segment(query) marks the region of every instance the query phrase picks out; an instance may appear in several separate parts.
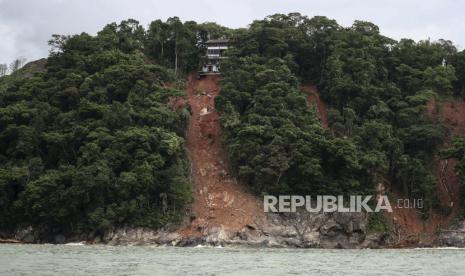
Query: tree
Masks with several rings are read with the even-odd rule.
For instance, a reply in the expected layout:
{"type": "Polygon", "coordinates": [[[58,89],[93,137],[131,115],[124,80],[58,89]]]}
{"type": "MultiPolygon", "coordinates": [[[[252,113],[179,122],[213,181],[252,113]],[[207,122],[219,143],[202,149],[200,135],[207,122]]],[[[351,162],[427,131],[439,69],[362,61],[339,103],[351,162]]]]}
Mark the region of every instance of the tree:
{"type": "Polygon", "coordinates": [[[216,107],[222,112],[221,120],[225,133],[226,145],[234,168],[242,180],[250,185],[256,193],[287,193],[300,194],[317,193],[326,194],[330,193],[345,194],[351,191],[367,192],[368,188],[369,176],[365,175],[361,166],[357,146],[351,141],[325,135],[318,123],[315,112],[308,107],[305,96],[297,88],[297,80],[284,59],[254,56],[238,57],[233,56],[223,63],[222,94],[216,98],[216,107]]]}
{"type": "Polygon", "coordinates": [[[376,25],[370,22],[356,21],[350,28],[343,28],[334,21],[324,17],[308,18],[299,14],[276,14],[253,22],[248,28],[239,30],[233,34],[232,41],[235,47],[230,52],[230,59],[222,64],[223,78],[222,95],[216,99],[217,108],[222,111],[222,123],[225,130],[228,151],[238,174],[258,192],[275,192],[290,191],[295,193],[318,192],[370,191],[374,183],[385,182],[400,186],[410,177],[414,178],[412,183],[423,183],[405,190],[408,196],[422,196],[431,203],[434,196],[432,192],[434,177],[429,173],[430,161],[446,137],[445,129],[424,115],[424,109],[428,101],[435,97],[447,96],[461,87],[461,79],[456,68],[462,69],[460,55],[450,41],[440,40],[436,42],[404,39],[398,42],[382,35],[376,25]],[[297,108],[287,109],[286,100],[293,94],[295,78],[318,85],[321,96],[330,107],[331,134],[322,135],[321,130],[299,127],[312,125],[310,121],[296,119],[305,117],[305,112],[297,108]],[[283,64],[291,72],[288,77],[274,62],[283,64]],[[272,89],[279,86],[281,94],[272,89]],[[301,179],[312,179],[311,184],[301,179]],[[293,133],[289,137],[282,133],[293,133]]]}
{"type": "Polygon", "coordinates": [[[160,64],[165,65],[165,46],[168,42],[169,33],[167,24],[160,20],[157,20],[150,23],[147,35],[146,50],[149,55],[153,57],[160,64]]]}
{"type": "Polygon", "coordinates": [[[26,60],[24,57],[22,57],[15,59],[11,64],[10,62],[9,70],[10,68],[10,72],[14,73],[15,72],[21,68],[25,64],[26,60]]]}
{"type": "Polygon", "coordinates": [[[439,94],[450,95],[452,91],[454,82],[458,80],[456,76],[454,67],[450,65],[446,65],[444,66],[440,65],[433,68],[429,66],[424,72],[424,87],[432,89],[439,94]]]}
{"type": "Polygon", "coordinates": [[[198,24],[193,21],[182,22],[178,17],[170,17],[165,22],[157,20],[150,23],[149,29],[146,35],[145,46],[145,51],[152,59],[160,64],[173,68],[175,74],[182,73],[187,73],[197,69],[200,61],[200,56],[205,50],[205,42],[210,39],[222,37],[230,33],[230,30],[214,23],[208,23],[198,24]]]}
{"type": "Polygon", "coordinates": [[[184,95],[179,91],[165,86],[175,78],[170,69],[150,62],[144,51],[145,32],[136,20],[128,20],[120,23],[107,25],[96,37],[85,33],[69,36],[54,36],[50,43],[54,48],[47,60],[45,67],[35,72],[29,67],[0,80],[0,222],[0,228],[14,229],[23,225],[32,225],[45,241],[57,234],[78,234],[92,232],[101,233],[111,227],[122,225],[160,227],[166,224],[179,222],[191,200],[191,187],[188,177],[188,165],[184,145],[186,117],[181,111],[174,110],[167,104],[171,97],[184,95]]]}
{"type": "Polygon", "coordinates": [[[460,52],[451,57],[450,62],[450,64],[454,67],[457,79],[454,83],[454,94],[463,98],[465,98],[465,50],[464,50],[460,52]]]}
{"type": "Polygon", "coordinates": [[[168,19],[166,23],[170,32],[173,45],[174,63],[174,71],[177,75],[180,61],[183,62],[183,57],[187,54],[191,48],[196,46],[196,41],[191,39],[195,39],[195,35],[193,34],[191,29],[188,27],[188,23],[184,24],[180,21],[178,17],[173,17],[168,19]]]}
{"type": "Polygon", "coordinates": [[[6,64],[0,64],[0,77],[2,77],[6,75],[8,71],[8,65],[6,64]]]}

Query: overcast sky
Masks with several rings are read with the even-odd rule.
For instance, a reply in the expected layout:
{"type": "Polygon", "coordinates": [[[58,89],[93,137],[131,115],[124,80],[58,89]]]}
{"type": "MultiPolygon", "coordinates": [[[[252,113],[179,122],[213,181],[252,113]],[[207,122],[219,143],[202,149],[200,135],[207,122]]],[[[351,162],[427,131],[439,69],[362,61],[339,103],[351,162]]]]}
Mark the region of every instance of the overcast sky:
{"type": "Polygon", "coordinates": [[[430,38],[434,40],[441,38],[452,40],[462,48],[465,44],[465,0],[256,0],[252,1],[238,0],[125,0],[0,0],[0,63],[8,63],[20,55],[31,61],[48,55],[47,42],[52,34],[73,34],[83,32],[94,34],[108,23],[117,22],[129,18],[137,19],[146,27],[150,21],[160,18],[164,20],[172,16],[179,16],[182,20],[208,21],[231,27],[246,27],[253,19],[261,19],[270,14],[279,13],[299,12],[308,16],[323,15],[336,20],[343,26],[350,26],[355,19],[371,21],[379,26],[383,34],[396,39],[407,37],[417,40],[430,38]]]}

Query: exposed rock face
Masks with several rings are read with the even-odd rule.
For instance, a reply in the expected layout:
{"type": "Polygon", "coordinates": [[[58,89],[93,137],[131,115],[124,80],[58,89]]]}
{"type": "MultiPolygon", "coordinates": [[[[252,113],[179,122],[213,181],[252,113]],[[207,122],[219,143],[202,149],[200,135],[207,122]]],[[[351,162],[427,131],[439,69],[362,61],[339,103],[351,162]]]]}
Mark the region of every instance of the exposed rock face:
{"type": "Polygon", "coordinates": [[[463,220],[449,230],[441,232],[438,239],[437,240],[436,245],[439,246],[447,246],[460,247],[465,248],[465,220],[463,220]]]}
{"type": "MultiPolygon", "coordinates": [[[[57,243],[77,242],[84,241],[91,244],[96,243],[102,243],[110,245],[153,245],[186,246],[208,245],[217,246],[283,247],[314,248],[377,248],[390,245],[385,236],[367,235],[368,216],[364,213],[316,213],[298,212],[283,214],[268,214],[266,221],[255,224],[249,224],[241,230],[230,230],[224,226],[218,227],[206,228],[202,236],[184,236],[176,229],[169,229],[155,230],[147,228],[132,228],[126,227],[110,230],[101,235],[90,234],[72,237],[66,237],[62,235],[55,235],[51,241],[57,243]]],[[[28,243],[41,242],[35,231],[30,227],[16,232],[15,239],[28,243]]],[[[465,232],[459,240],[465,245],[465,232]]]]}
{"type": "Polygon", "coordinates": [[[179,234],[175,232],[171,232],[160,230],[156,231],[152,229],[144,228],[122,228],[112,231],[108,231],[104,234],[102,242],[111,245],[126,245],[130,244],[137,245],[164,244],[170,245],[174,245],[178,242],[180,238],[179,234]]]}
{"type": "Polygon", "coordinates": [[[66,241],[66,237],[64,235],[60,234],[56,235],[55,234],[54,241],[57,244],[64,244],[66,241]]]}
{"type": "Polygon", "coordinates": [[[37,234],[32,227],[28,227],[26,228],[25,228],[17,230],[14,236],[14,239],[21,241],[25,243],[32,243],[37,242],[37,234]]]}
{"type": "MultiPolygon", "coordinates": [[[[180,246],[213,245],[238,245],[268,247],[298,247],[345,248],[378,247],[382,240],[376,236],[367,236],[367,215],[363,213],[311,213],[305,212],[282,214],[264,214],[262,202],[241,185],[231,172],[227,156],[223,149],[221,142],[222,133],[219,121],[219,115],[214,109],[214,97],[220,93],[216,75],[196,81],[192,74],[188,81],[187,97],[192,114],[189,124],[186,144],[191,160],[195,202],[192,208],[192,218],[188,226],[172,229],[157,230],[142,228],[117,228],[103,233],[93,233],[67,238],[58,234],[48,239],[56,243],[83,241],[91,243],[104,243],[112,245],[124,245],[128,244],[141,245],[151,244],[180,246]],[[205,91],[199,94],[198,90],[205,91]]],[[[172,99],[170,106],[174,108],[185,105],[172,99]]],[[[24,233],[20,239],[30,238],[32,233],[24,233]]],[[[36,242],[40,241],[32,235],[32,240],[36,242]]]]}
{"type": "Polygon", "coordinates": [[[362,213],[317,213],[297,212],[299,213],[279,214],[269,214],[268,219],[266,224],[261,226],[251,226],[246,228],[229,243],[236,243],[257,244],[271,246],[310,247],[337,248],[356,248],[361,247],[366,235],[367,216],[362,213]]]}
{"type": "Polygon", "coordinates": [[[248,225],[239,231],[229,231],[223,227],[216,227],[209,229],[206,235],[201,237],[189,237],[183,238],[176,232],[162,230],[158,231],[140,228],[134,229],[121,229],[107,232],[104,236],[102,242],[113,245],[138,244],[152,244],[180,246],[212,245],[232,246],[239,245],[259,247],[290,247],[313,248],[359,248],[383,246],[383,239],[378,236],[367,236],[367,215],[363,213],[332,213],[328,214],[318,213],[305,213],[276,214],[269,214],[267,222],[262,225],[248,225]]]}

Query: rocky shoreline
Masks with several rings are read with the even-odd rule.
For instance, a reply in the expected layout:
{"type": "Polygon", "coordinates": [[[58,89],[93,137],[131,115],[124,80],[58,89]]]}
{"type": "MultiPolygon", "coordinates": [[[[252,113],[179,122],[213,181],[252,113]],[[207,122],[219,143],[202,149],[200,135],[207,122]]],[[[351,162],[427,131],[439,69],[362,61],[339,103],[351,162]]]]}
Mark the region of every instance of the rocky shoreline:
{"type": "MultiPolygon", "coordinates": [[[[247,225],[239,231],[232,231],[221,227],[203,228],[199,236],[183,236],[178,228],[157,230],[145,228],[136,228],[124,227],[107,231],[102,235],[91,234],[67,237],[60,234],[45,238],[40,236],[32,227],[19,230],[14,233],[0,232],[0,243],[50,243],[59,244],[72,243],[117,245],[151,245],[189,247],[200,246],[216,246],[231,247],[236,246],[274,248],[320,248],[329,249],[396,248],[400,246],[396,244],[394,235],[388,234],[372,234],[367,231],[368,216],[363,213],[332,213],[328,214],[318,213],[292,213],[288,214],[269,214],[265,223],[247,225]]],[[[405,245],[401,247],[460,247],[465,248],[465,220],[450,229],[439,234],[437,239],[430,244],[417,244],[405,245]]]]}
{"type": "Polygon", "coordinates": [[[27,243],[38,243],[49,242],[59,244],[84,241],[88,244],[131,245],[154,245],[187,246],[207,245],[212,246],[237,246],[260,247],[326,248],[380,248],[389,246],[390,238],[386,235],[373,235],[367,234],[367,215],[363,213],[333,213],[329,214],[317,213],[294,213],[290,214],[269,214],[265,222],[247,225],[239,231],[233,231],[220,227],[216,227],[201,229],[199,236],[182,236],[179,230],[167,229],[156,230],[144,228],[131,228],[127,227],[110,230],[101,235],[85,235],[66,237],[60,234],[45,239],[36,233],[31,227],[17,231],[13,234],[0,236],[2,238],[27,243]]]}
{"type": "Polygon", "coordinates": [[[247,225],[239,231],[230,231],[221,227],[203,229],[201,237],[182,237],[178,232],[162,231],[148,231],[141,229],[119,229],[113,232],[108,232],[103,239],[104,243],[115,245],[138,244],[166,244],[176,246],[195,246],[200,245],[223,246],[281,247],[312,248],[353,248],[376,247],[380,242],[377,237],[366,235],[367,215],[360,213],[335,213],[331,215],[325,214],[307,214],[299,213],[284,215],[270,214],[265,224],[259,224],[247,225]]]}
{"type": "Polygon", "coordinates": [[[461,221],[449,229],[441,232],[438,238],[437,243],[438,246],[442,246],[449,247],[449,246],[456,247],[465,248],[465,221],[461,221]]]}

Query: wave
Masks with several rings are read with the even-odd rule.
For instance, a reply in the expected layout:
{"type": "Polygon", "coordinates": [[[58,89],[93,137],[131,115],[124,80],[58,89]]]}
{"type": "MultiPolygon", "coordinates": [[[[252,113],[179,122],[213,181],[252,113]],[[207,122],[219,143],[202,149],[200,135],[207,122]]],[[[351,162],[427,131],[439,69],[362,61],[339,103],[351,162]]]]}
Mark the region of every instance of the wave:
{"type": "Polygon", "coordinates": [[[86,245],[86,242],[84,241],[80,241],[82,242],[73,242],[67,243],[64,245],[73,246],[81,246],[86,245]]]}
{"type": "Polygon", "coordinates": [[[465,248],[459,247],[420,247],[418,248],[414,248],[412,249],[419,250],[465,250],[465,248]]]}
{"type": "Polygon", "coordinates": [[[193,248],[225,248],[221,245],[214,246],[210,245],[204,245],[201,244],[197,245],[193,248]]]}

